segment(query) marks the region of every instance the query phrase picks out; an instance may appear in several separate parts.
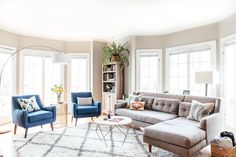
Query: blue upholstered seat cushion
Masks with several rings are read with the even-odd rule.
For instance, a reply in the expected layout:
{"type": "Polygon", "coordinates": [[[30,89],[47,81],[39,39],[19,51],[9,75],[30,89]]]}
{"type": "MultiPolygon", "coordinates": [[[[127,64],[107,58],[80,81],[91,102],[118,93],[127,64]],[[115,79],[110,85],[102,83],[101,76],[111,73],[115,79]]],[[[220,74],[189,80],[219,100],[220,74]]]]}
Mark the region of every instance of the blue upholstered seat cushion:
{"type": "Polygon", "coordinates": [[[94,113],[98,112],[98,108],[97,107],[92,105],[93,106],[82,106],[78,105],[77,108],[78,115],[79,114],[85,114],[94,113]]]}
{"type": "Polygon", "coordinates": [[[41,110],[40,111],[36,111],[34,112],[28,113],[28,120],[30,123],[39,121],[52,118],[53,117],[53,113],[49,111],[41,110]]]}

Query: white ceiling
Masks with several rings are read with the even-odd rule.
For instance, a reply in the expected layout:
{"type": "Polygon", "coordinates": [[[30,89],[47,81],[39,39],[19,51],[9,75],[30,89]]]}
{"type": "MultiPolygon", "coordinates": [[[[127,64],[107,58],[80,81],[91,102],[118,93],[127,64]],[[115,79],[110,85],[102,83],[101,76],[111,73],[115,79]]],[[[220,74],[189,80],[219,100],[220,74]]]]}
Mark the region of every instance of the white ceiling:
{"type": "Polygon", "coordinates": [[[107,40],[107,41],[133,35],[161,35],[208,24],[217,22],[236,12],[236,0],[0,0],[0,29],[20,34],[46,38],[62,40],[107,40]]]}

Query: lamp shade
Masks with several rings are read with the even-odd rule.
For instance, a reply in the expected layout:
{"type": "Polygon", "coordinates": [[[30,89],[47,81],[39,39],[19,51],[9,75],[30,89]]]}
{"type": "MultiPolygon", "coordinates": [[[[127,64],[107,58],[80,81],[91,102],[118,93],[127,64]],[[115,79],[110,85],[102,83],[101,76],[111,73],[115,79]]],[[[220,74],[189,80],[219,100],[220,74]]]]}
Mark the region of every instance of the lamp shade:
{"type": "Polygon", "coordinates": [[[52,56],[52,62],[54,63],[67,64],[69,60],[68,56],[64,53],[53,53],[52,56]]]}
{"type": "Polygon", "coordinates": [[[219,72],[213,71],[198,71],[200,72],[196,72],[195,75],[195,83],[200,84],[214,84],[218,83],[219,78],[218,73],[219,72]]]}

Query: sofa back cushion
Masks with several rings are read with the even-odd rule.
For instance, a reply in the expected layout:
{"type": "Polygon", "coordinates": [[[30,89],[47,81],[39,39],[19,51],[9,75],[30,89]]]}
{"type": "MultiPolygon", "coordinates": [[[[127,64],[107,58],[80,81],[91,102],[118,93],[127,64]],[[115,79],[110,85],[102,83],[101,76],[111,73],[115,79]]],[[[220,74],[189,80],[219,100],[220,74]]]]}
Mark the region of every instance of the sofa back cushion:
{"type": "Polygon", "coordinates": [[[134,92],[134,94],[139,95],[152,97],[159,98],[175,99],[177,99],[181,101],[184,101],[184,95],[169,94],[167,93],[158,93],[144,92],[134,92]]]}
{"type": "Polygon", "coordinates": [[[184,99],[184,102],[190,102],[191,104],[192,100],[200,101],[198,102],[205,103],[214,103],[214,107],[211,113],[209,114],[220,112],[220,98],[207,97],[201,96],[188,96],[186,95],[184,99]]]}
{"type": "Polygon", "coordinates": [[[180,102],[179,100],[175,99],[158,98],[157,98],[155,98],[153,103],[152,105],[152,109],[155,110],[164,112],[168,113],[175,114],[177,115],[180,102]]]}
{"type": "Polygon", "coordinates": [[[191,103],[189,102],[181,102],[179,106],[178,115],[180,117],[187,117],[189,114],[191,107],[191,103]]]}
{"type": "Polygon", "coordinates": [[[145,102],[145,104],[144,108],[147,109],[151,110],[152,109],[152,105],[154,101],[154,97],[142,96],[141,101],[144,102],[145,102]]]}

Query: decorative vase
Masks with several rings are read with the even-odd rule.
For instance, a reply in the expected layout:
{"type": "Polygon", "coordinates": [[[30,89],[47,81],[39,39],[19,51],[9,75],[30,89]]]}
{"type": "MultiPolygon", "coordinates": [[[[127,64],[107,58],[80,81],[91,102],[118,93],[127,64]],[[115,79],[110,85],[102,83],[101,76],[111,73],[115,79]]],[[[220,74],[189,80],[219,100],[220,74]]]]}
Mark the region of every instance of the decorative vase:
{"type": "Polygon", "coordinates": [[[59,104],[63,103],[61,101],[61,93],[58,93],[57,96],[57,103],[59,104]]]}
{"type": "Polygon", "coordinates": [[[120,62],[120,56],[117,54],[113,54],[111,58],[111,62],[120,62]]]}

